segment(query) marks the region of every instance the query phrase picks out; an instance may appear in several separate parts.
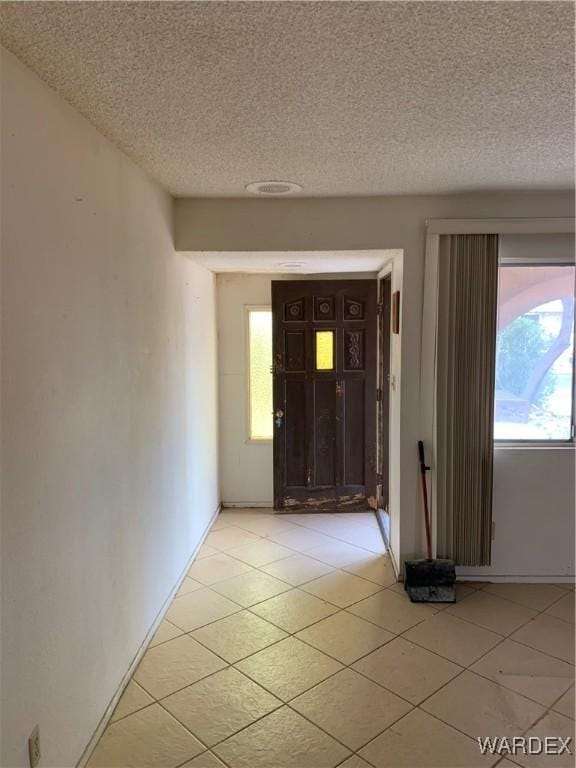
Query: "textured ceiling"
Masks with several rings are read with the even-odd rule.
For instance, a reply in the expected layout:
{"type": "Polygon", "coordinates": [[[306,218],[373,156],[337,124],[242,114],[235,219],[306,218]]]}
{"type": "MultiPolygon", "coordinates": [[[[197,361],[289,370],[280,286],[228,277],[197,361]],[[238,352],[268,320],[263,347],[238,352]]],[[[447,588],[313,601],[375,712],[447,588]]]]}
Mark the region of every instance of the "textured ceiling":
{"type": "Polygon", "coordinates": [[[566,187],[573,179],[573,4],[569,2],[1,2],[1,41],[176,196],[243,196],[246,183],[262,179],[284,179],[304,185],[303,196],[440,193],[481,189],[566,187]]]}

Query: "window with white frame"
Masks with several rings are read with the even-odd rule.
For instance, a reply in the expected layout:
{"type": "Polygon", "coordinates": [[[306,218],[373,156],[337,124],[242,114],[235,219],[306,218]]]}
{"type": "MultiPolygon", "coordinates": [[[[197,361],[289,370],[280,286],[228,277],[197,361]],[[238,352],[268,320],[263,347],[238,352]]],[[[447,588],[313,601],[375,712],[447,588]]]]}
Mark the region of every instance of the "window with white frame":
{"type": "Polygon", "coordinates": [[[541,241],[527,241],[525,236],[507,238],[503,236],[501,241],[498,295],[498,322],[495,383],[495,439],[513,441],[570,441],[574,439],[574,318],[575,268],[572,254],[558,255],[558,248],[546,248],[547,243],[558,245],[553,236],[541,241]]]}
{"type": "Polygon", "coordinates": [[[273,436],[273,397],[271,368],[272,364],[272,313],[269,307],[248,308],[248,346],[249,368],[249,440],[271,440],[273,436]]]}

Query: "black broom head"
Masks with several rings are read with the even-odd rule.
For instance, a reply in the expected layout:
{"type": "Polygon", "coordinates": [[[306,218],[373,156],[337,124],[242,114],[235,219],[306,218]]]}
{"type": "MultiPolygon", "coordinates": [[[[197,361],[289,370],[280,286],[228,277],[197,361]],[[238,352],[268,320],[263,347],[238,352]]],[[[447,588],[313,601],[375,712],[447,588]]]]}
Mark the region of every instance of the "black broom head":
{"type": "Polygon", "coordinates": [[[405,561],[405,588],[412,602],[448,602],[452,603],[456,601],[455,588],[456,575],[454,561],[446,559],[422,559],[405,561]]]}

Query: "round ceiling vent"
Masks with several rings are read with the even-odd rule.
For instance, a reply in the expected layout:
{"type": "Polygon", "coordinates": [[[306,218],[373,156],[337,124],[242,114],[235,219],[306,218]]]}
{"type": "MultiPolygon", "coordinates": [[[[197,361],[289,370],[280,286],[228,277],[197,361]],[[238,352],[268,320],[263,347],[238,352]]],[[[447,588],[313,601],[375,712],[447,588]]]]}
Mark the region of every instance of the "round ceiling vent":
{"type": "Polygon", "coordinates": [[[283,196],[293,194],[302,191],[303,187],[297,183],[284,181],[260,181],[251,183],[246,186],[246,191],[256,194],[274,196],[283,196]]]}
{"type": "Polygon", "coordinates": [[[289,262],[282,262],[277,265],[279,267],[286,270],[297,270],[301,269],[305,267],[305,263],[297,261],[293,261],[289,262]]]}

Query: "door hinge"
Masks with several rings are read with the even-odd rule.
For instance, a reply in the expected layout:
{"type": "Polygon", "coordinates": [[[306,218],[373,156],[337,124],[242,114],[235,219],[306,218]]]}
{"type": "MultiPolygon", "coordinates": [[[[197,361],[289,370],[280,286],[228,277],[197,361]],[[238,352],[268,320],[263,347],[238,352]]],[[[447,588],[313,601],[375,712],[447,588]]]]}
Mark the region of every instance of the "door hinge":
{"type": "Polygon", "coordinates": [[[376,393],[376,401],[378,402],[382,402],[382,390],[381,388],[377,388],[376,393]]]}
{"type": "Polygon", "coordinates": [[[379,485],[383,483],[383,477],[382,473],[378,473],[376,477],[377,484],[379,485]]]}
{"type": "Polygon", "coordinates": [[[383,302],[379,302],[377,305],[377,315],[382,315],[383,311],[383,302]]]}

